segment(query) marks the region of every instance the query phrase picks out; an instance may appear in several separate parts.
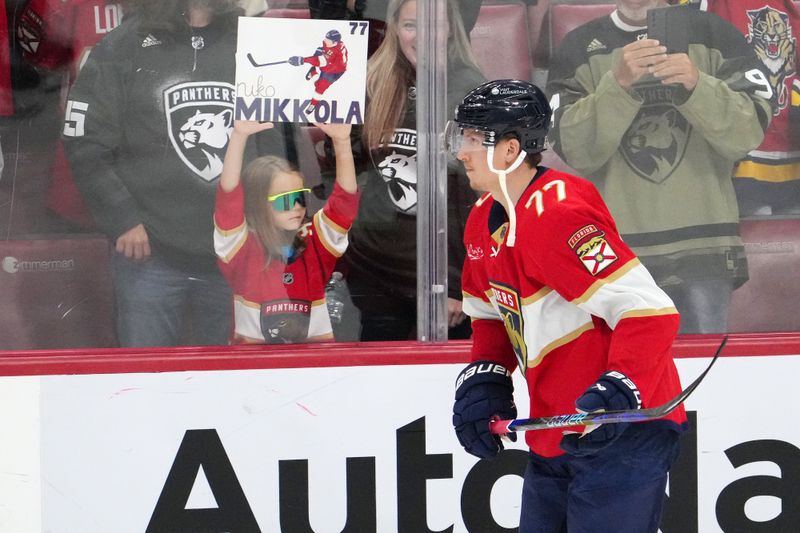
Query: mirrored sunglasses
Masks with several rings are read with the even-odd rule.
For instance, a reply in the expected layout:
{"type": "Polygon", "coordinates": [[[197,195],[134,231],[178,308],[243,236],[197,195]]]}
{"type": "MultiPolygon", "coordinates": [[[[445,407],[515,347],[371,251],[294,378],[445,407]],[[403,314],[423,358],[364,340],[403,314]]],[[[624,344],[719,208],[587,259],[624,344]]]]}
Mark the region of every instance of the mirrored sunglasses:
{"type": "Polygon", "coordinates": [[[311,191],[308,187],[294,190],[268,196],[267,199],[271,204],[274,210],[279,211],[289,211],[294,207],[295,203],[299,203],[302,207],[306,207],[307,203],[306,198],[306,193],[311,191]]]}

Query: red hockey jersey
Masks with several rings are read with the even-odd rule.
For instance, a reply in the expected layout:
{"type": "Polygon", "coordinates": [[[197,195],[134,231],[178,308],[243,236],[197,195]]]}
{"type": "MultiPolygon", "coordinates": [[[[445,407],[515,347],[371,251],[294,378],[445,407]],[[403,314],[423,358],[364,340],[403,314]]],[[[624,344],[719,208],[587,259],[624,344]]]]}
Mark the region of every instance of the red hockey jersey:
{"type": "MultiPolygon", "coordinates": [[[[118,4],[104,0],[31,0],[26,6],[16,26],[16,37],[25,58],[30,64],[43,69],[63,71],[62,96],[65,102],[68,91],[94,45],[121,22],[122,12],[118,4]]],[[[74,184],[62,143],[58,139],[55,149],[51,184],[48,193],[48,207],[66,219],[81,226],[91,226],[93,222],[74,184]]]]}
{"type": "MultiPolygon", "coordinates": [[[[519,367],[527,379],[531,418],[575,412],[575,400],[607,369],[624,373],[639,386],[644,408],[661,405],[680,392],[680,382],[670,352],[680,319],[672,301],[655,283],[651,276],[621,239],[614,222],[597,190],[588,181],[565,173],[540,167],[534,180],[523,193],[516,207],[517,222],[515,247],[506,246],[507,217],[504,208],[488,194],[479,200],[469,216],[465,232],[466,259],[463,270],[464,311],[472,318],[473,334],[472,360],[494,360],[510,368],[519,367]]],[[[559,447],[562,429],[526,432],[527,443],[535,453],[548,457],[563,453],[559,447]]],[[[679,425],[686,421],[685,412],[678,408],[667,419],[679,425]]]]}
{"type": "Polygon", "coordinates": [[[333,192],[323,208],[315,214],[311,223],[302,229],[306,244],[304,251],[288,264],[274,258],[266,269],[264,250],[257,236],[249,230],[244,218],[244,194],[241,186],[228,193],[218,189],[216,202],[214,242],[220,268],[234,291],[234,343],[268,343],[307,342],[333,340],[332,329],[325,298],[325,285],[332,273],[338,259],[348,246],[347,233],[357,213],[359,194],[349,194],[335,184],[333,192]]]}
{"type": "Polygon", "coordinates": [[[729,21],[743,33],[766,68],[767,79],[762,81],[767,91],[771,90],[774,94],[773,100],[776,104],[772,121],[761,145],[736,166],[735,176],[767,182],[783,182],[800,179],[800,145],[797,140],[800,123],[790,117],[792,85],[798,80],[798,39],[800,35],[800,12],[792,0],[715,0],[709,4],[709,10],[729,21]]]}
{"type": "Polygon", "coordinates": [[[346,71],[348,58],[348,52],[342,40],[330,47],[326,46],[323,40],[322,50],[322,54],[310,56],[303,59],[305,62],[313,65],[319,67],[322,72],[332,74],[339,74],[346,71]]]}

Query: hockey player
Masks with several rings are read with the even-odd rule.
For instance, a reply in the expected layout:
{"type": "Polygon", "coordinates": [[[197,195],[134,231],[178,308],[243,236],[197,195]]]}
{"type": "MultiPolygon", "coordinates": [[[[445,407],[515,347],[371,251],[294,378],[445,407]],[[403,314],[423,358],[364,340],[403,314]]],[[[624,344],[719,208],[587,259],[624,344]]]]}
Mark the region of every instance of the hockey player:
{"type": "MultiPolygon", "coordinates": [[[[463,269],[464,311],[471,317],[473,330],[472,361],[457,377],[453,421],[458,440],[470,454],[490,460],[503,448],[499,437],[489,432],[490,420],[516,418],[511,372],[518,366],[527,381],[532,418],[569,412],[574,408],[584,412],[646,408],[661,405],[679,393],[680,384],[670,351],[680,321],[676,308],[620,237],[614,221],[594,185],[579,177],[539,166],[552,112],[541,89],[525,81],[500,80],[485,83],[470,92],[456,110],[455,121],[448,126],[451,150],[464,165],[472,189],[487,192],[472,209],[465,231],[466,260],[463,269]]],[[[679,407],[665,419],[638,424],[608,424],[591,427],[580,433],[556,429],[527,432],[526,441],[531,451],[523,486],[519,533],[594,532],[612,527],[618,533],[655,533],[659,525],[669,467],[677,456],[679,435],[686,425],[685,411],[679,407]]]]}
{"type": "Polygon", "coordinates": [[[305,111],[309,114],[314,111],[325,91],[343,75],[347,68],[348,54],[347,49],[338,30],[332,29],[326,33],[321,47],[318,47],[314,54],[308,57],[298,56],[292,56],[287,60],[291,65],[298,66],[309,63],[311,66],[306,75],[306,80],[310,80],[319,73],[318,79],[314,82],[315,93],[305,111]]]}

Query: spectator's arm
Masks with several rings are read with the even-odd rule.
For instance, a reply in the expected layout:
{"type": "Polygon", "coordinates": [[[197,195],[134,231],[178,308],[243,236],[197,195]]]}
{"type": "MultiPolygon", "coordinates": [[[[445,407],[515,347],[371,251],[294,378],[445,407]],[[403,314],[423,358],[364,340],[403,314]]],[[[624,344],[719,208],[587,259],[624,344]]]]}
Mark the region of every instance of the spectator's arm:
{"type": "Polygon", "coordinates": [[[732,160],[740,159],[762,142],[764,133],[772,117],[772,105],[775,101],[775,96],[763,66],[738,30],[728,22],[716,17],[712,17],[705,32],[712,37],[713,48],[709,50],[708,66],[701,69],[697,85],[684,102],[678,102],[678,109],[699,133],[723,156],[732,160]]]}
{"type": "Polygon", "coordinates": [[[113,46],[108,39],[94,48],[70,93],[66,108],[63,136],[65,146],[76,185],[101,230],[114,239],[143,222],[136,202],[116,172],[114,166],[117,155],[122,148],[125,127],[123,114],[126,107],[125,96],[129,88],[124,73],[130,64],[113,52],[113,46]]]}
{"type": "Polygon", "coordinates": [[[761,143],[772,116],[768,99],[753,93],[759,90],[751,87],[751,90],[734,90],[724,81],[701,72],[697,86],[686,102],[676,107],[697,132],[701,134],[718,153],[729,160],[739,160],[761,143]]]}

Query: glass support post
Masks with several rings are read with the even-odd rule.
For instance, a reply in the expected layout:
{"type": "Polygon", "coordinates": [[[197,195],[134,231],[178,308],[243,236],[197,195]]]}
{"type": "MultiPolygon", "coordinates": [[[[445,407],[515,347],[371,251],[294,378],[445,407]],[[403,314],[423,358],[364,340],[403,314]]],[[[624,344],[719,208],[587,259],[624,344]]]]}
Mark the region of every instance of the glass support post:
{"type": "Polygon", "coordinates": [[[447,0],[417,0],[417,97],[416,101],[418,201],[417,208],[417,316],[418,340],[424,342],[446,342],[448,330],[447,301],[447,163],[444,148],[444,133],[446,118],[447,48],[448,27],[447,20],[447,0]]]}

